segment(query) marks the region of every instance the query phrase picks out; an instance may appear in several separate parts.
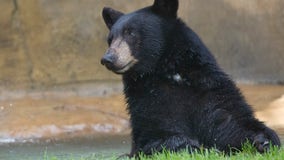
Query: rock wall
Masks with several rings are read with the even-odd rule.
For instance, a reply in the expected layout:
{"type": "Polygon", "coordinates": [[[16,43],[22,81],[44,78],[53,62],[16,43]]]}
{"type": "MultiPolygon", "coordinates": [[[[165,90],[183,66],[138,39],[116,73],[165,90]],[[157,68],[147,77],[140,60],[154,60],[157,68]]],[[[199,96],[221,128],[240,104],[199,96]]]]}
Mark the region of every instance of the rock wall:
{"type": "MultiPolygon", "coordinates": [[[[120,78],[108,71],[100,65],[100,58],[104,53],[107,46],[105,42],[107,34],[107,29],[102,21],[101,12],[103,6],[109,6],[127,12],[152,4],[152,0],[118,0],[82,0],[28,0],[24,1],[16,0],[0,0],[0,82],[0,88],[17,89],[29,89],[47,87],[53,87],[57,85],[104,81],[119,80],[120,78]]],[[[284,77],[283,65],[284,61],[284,1],[280,0],[261,1],[257,0],[246,1],[242,0],[180,0],[179,16],[197,32],[217,58],[221,66],[236,80],[255,82],[284,82],[284,77]]]]}
{"type": "Polygon", "coordinates": [[[214,54],[223,68],[235,79],[240,81],[259,82],[284,82],[284,72],[283,68],[284,62],[284,1],[280,0],[261,1],[259,0],[213,0],[209,1],[203,0],[193,0],[187,2],[189,7],[188,9],[184,6],[183,11],[189,10],[188,11],[189,18],[186,17],[187,21],[199,34],[214,54]]]}

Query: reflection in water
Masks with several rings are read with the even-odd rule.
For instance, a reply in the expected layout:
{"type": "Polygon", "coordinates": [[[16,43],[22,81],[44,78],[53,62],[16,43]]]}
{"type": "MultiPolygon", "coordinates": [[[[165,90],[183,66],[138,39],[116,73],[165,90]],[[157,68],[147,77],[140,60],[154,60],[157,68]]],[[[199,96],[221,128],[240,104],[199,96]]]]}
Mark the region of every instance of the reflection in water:
{"type": "Polygon", "coordinates": [[[107,134],[111,135],[122,134],[127,134],[130,132],[128,118],[125,108],[124,99],[122,95],[114,95],[116,96],[98,97],[69,97],[59,98],[50,96],[47,98],[41,98],[25,97],[20,99],[0,101],[1,106],[5,107],[0,113],[0,143],[23,142],[36,142],[39,140],[51,139],[56,140],[79,137],[83,137],[100,134],[107,134]],[[6,107],[12,102],[12,107],[6,107]]]}

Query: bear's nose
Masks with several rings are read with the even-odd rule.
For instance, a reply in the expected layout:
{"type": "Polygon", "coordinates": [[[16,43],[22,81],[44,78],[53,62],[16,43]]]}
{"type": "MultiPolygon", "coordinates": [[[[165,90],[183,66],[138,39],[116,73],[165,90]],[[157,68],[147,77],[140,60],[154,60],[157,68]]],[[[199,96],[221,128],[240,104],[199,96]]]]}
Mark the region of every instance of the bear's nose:
{"type": "Polygon", "coordinates": [[[113,62],[113,61],[110,55],[108,54],[106,54],[106,56],[105,54],[101,60],[101,64],[103,65],[112,64],[113,62]]]}
{"type": "Polygon", "coordinates": [[[101,64],[107,66],[108,67],[112,66],[115,60],[114,56],[112,54],[108,53],[106,53],[101,60],[101,64]]]}

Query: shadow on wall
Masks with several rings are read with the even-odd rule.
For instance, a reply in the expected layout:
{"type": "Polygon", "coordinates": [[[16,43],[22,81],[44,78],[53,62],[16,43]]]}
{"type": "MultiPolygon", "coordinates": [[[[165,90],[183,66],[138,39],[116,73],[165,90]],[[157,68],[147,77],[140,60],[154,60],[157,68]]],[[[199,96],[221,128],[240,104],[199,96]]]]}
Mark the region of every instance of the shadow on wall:
{"type": "MultiPolygon", "coordinates": [[[[152,0],[141,1],[137,0],[122,0],[118,1],[112,0],[85,0],[84,2],[76,0],[61,1],[53,0],[31,0],[27,1],[11,0],[1,0],[0,5],[1,12],[0,19],[0,71],[0,88],[17,89],[26,89],[46,87],[52,87],[56,85],[113,80],[119,80],[119,76],[113,74],[100,65],[100,57],[105,53],[107,30],[101,17],[102,6],[110,6],[125,12],[129,12],[148,5],[152,4],[152,0]],[[13,2],[17,2],[17,9],[13,2]]],[[[223,68],[236,80],[254,82],[284,82],[284,74],[283,67],[284,61],[284,13],[284,0],[265,1],[251,0],[250,1],[236,0],[232,1],[228,0],[180,0],[180,9],[179,14],[182,19],[198,33],[216,57],[223,68]]]]}

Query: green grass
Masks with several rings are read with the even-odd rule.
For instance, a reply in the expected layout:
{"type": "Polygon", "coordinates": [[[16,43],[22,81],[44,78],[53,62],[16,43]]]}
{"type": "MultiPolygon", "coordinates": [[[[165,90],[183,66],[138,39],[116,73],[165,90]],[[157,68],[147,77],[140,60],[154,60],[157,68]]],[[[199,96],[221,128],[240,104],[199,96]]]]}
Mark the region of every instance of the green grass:
{"type": "MultiPolygon", "coordinates": [[[[170,152],[168,151],[164,151],[161,153],[154,154],[154,155],[150,157],[144,155],[140,155],[140,160],[284,160],[284,150],[283,146],[282,148],[271,147],[270,151],[263,154],[258,153],[255,149],[255,148],[250,145],[245,144],[242,152],[238,152],[230,155],[227,155],[221,152],[219,152],[214,149],[202,149],[202,150],[198,152],[194,152],[190,154],[186,151],[182,151],[177,153],[170,152]]],[[[70,156],[62,157],[50,156],[46,153],[44,156],[43,160],[106,160],[104,159],[111,160],[116,160],[118,156],[109,157],[105,157],[97,155],[92,155],[83,157],[74,157],[70,156]]],[[[120,160],[135,160],[133,159],[123,158],[120,160]]]]}
{"type": "Polygon", "coordinates": [[[284,152],[283,148],[279,149],[274,147],[269,152],[262,154],[261,154],[257,152],[253,148],[249,146],[249,147],[244,149],[244,151],[229,155],[227,155],[221,152],[219,152],[213,149],[207,150],[209,149],[204,149],[197,153],[197,152],[191,153],[193,154],[187,154],[189,153],[185,151],[178,153],[173,153],[166,151],[165,151],[161,154],[155,154],[155,155],[151,157],[147,157],[142,155],[142,160],[284,160],[284,152]]]}

